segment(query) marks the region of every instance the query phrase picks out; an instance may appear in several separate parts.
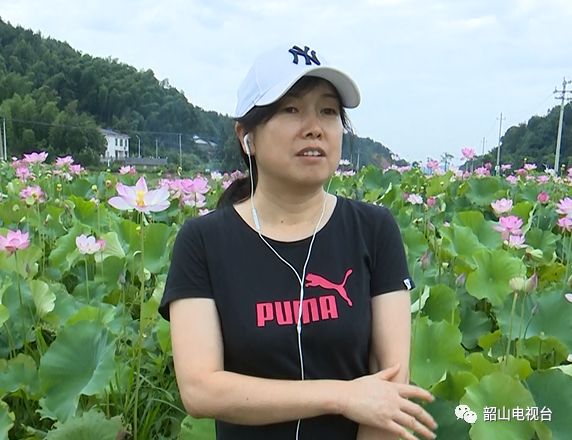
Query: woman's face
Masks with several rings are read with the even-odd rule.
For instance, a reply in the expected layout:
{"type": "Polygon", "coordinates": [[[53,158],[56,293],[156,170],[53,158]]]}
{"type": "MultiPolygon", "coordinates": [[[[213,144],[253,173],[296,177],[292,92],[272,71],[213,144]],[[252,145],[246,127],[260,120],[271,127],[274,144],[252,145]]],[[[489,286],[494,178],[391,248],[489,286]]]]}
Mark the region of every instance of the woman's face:
{"type": "Polygon", "coordinates": [[[325,81],[320,81],[317,86],[301,94],[290,94],[281,99],[277,112],[266,122],[256,127],[251,135],[252,147],[257,162],[259,183],[284,184],[302,187],[313,187],[324,184],[337,168],[341,155],[343,129],[340,113],[340,104],[334,87],[325,81]]]}

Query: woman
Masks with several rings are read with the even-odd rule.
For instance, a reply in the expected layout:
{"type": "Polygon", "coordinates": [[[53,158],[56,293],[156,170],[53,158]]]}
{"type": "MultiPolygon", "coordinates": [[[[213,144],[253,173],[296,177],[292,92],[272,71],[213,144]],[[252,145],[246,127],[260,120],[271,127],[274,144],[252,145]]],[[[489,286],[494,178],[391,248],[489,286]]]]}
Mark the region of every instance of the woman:
{"type": "Polygon", "coordinates": [[[160,312],[171,324],[175,369],[183,403],[191,416],[216,418],[217,439],[288,439],[415,439],[409,430],[434,439],[435,422],[424,409],[409,399],[433,400],[429,392],[408,384],[410,332],[410,299],[408,291],[411,287],[401,237],[388,209],[330,195],[323,188],[340,163],[343,128],[350,129],[344,107],[355,108],[360,100],[358,88],[346,74],[325,64],[320,55],[306,47],[293,46],[269,52],[259,57],[239,88],[236,115],[236,132],[249,170],[249,177],[234,182],[223,195],[215,212],[186,222],[177,237],[160,312]]]}

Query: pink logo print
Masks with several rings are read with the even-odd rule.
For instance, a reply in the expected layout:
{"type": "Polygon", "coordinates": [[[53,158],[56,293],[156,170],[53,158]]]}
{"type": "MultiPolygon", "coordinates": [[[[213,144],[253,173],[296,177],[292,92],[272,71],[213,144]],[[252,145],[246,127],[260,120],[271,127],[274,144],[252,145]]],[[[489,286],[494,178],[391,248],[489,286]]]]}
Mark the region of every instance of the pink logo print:
{"type": "Polygon", "coordinates": [[[352,308],[352,302],[347,293],[345,287],[348,277],[353,273],[352,269],[348,269],[343,280],[342,284],[337,284],[330,281],[317,274],[307,274],[305,287],[321,287],[325,289],[331,290],[335,290],[347,303],[352,308]]]}

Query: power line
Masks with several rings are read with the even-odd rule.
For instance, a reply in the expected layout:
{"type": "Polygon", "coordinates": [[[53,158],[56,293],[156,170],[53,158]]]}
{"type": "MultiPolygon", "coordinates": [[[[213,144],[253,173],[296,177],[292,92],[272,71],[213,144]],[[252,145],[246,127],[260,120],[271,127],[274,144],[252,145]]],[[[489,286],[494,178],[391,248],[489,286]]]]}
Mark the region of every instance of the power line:
{"type": "Polygon", "coordinates": [[[560,107],[559,121],[556,147],[554,167],[554,171],[559,174],[559,163],[561,144],[562,133],[563,123],[563,115],[564,111],[565,101],[567,99],[566,94],[571,92],[570,90],[566,91],[566,85],[572,83],[572,79],[567,81],[564,77],[562,85],[562,90],[557,90],[555,87],[554,94],[561,93],[561,95],[555,98],[561,100],[560,107]]]}

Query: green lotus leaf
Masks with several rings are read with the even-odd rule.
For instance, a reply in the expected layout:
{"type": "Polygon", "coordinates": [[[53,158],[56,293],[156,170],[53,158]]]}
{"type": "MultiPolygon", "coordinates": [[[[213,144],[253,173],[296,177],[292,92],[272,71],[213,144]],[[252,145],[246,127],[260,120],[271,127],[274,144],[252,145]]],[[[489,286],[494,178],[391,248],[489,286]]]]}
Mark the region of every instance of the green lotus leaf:
{"type": "Polygon", "coordinates": [[[170,324],[165,320],[161,319],[156,322],[155,327],[155,333],[156,339],[160,348],[163,353],[167,354],[171,354],[171,345],[170,324]]]}
{"type": "Polygon", "coordinates": [[[177,440],[211,440],[215,435],[215,430],[214,421],[209,419],[195,419],[189,416],[182,419],[180,433],[177,440]]]}
{"type": "Polygon", "coordinates": [[[428,388],[439,382],[447,371],[456,371],[465,369],[467,365],[464,354],[464,350],[461,344],[461,333],[457,327],[445,321],[434,323],[426,317],[422,317],[416,320],[412,330],[412,338],[413,336],[411,371],[412,380],[421,387],[428,388]]]}
{"type": "Polygon", "coordinates": [[[511,214],[517,216],[523,220],[523,231],[526,235],[530,228],[531,223],[534,216],[534,204],[528,201],[522,201],[515,204],[512,209],[511,214]]]}
{"type": "Polygon", "coordinates": [[[478,339],[478,345],[485,350],[488,350],[501,340],[502,332],[498,329],[493,332],[481,335],[478,339]]]}
{"type": "Polygon", "coordinates": [[[494,177],[483,177],[481,178],[469,179],[467,182],[468,188],[466,196],[472,203],[480,207],[490,207],[490,203],[506,195],[499,179],[494,177]]]}
{"type": "Polygon", "coordinates": [[[555,262],[545,266],[541,266],[538,272],[539,278],[544,283],[561,282],[565,276],[566,270],[565,265],[559,262],[555,262]]]}
{"type": "Polygon", "coordinates": [[[480,242],[478,238],[471,229],[471,228],[453,223],[449,227],[439,229],[443,238],[442,246],[444,251],[448,252],[452,256],[460,258],[472,269],[475,267],[473,257],[474,253],[478,250],[485,247],[480,242]]]}
{"type": "Polygon", "coordinates": [[[449,172],[442,175],[433,175],[428,179],[426,189],[426,193],[427,197],[436,196],[445,192],[451,183],[452,172],[449,172]]]}
{"type": "Polygon", "coordinates": [[[96,271],[94,279],[95,283],[102,283],[106,285],[108,290],[107,295],[109,294],[111,290],[118,288],[121,282],[122,275],[126,269],[126,259],[113,256],[109,256],[102,261],[96,271]]]}
{"type": "Polygon", "coordinates": [[[42,251],[38,246],[32,243],[27,249],[19,250],[15,253],[9,256],[4,252],[0,252],[0,271],[4,271],[7,273],[16,273],[24,278],[32,278],[36,276],[38,272],[38,262],[42,256],[42,251]]]}
{"type": "Polygon", "coordinates": [[[73,195],[77,196],[83,199],[89,199],[92,192],[92,183],[84,178],[76,178],[69,184],[65,185],[66,194],[73,195]]]}
{"type": "Polygon", "coordinates": [[[88,412],[84,413],[79,417],[70,418],[64,423],[56,423],[57,429],[48,432],[45,440],[114,440],[124,437],[121,435],[122,429],[121,417],[118,416],[108,419],[100,412],[93,409],[88,412]]]}
{"type": "MultiPolygon", "coordinates": [[[[384,176],[384,173],[377,167],[371,166],[367,166],[361,171],[362,181],[363,187],[365,191],[369,191],[387,187],[387,181],[389,176],[384,176]]],[[[398,182],[401,179],[397,178],[398,182]]]]}
{"type": "Polygon", "coordinates": [[[8,320],[10,316],[9,311],[7,307],[0,303],[0,327],[8,320]]]}
{"type": "Polygon", "coordinates": [[[402,228],[401,231],[404,243],[407,250],[407,255],[410,260],[414,261],[420,258],[428,249],[428,244],[427,240],[422,232],[417,228],[410,225],[405,228],[402,228]]]}
{"type": "Polygon", "coordinates": [[[484,215],[479,211],[465,211],[463,212],[459,212],[455,214],[454,221],[460,225],[465,226],[470,228],[478,239],[481,244],[490,249],[496,249],[502,247],[502,238],[499,232],[493,229],[493,223],[485,220],[484,215]]]}
{"type": "Polygon", "coordinates": [[[522,383],[509,375],[498,372],[494,372],[482,378],[479,383],[468,386],[465,395],[461,398],[460,403],[467,406],[477,414],[477,420],[470,429],[470,438],[476,440],[531,439],[538,430],[540,422],[525,420],[521,421],[512,417],[512,410],[516,408],[531,408],[536,406],[532,396],[522,383]],[[497,416],[497,420],[485,419],[485,408],[491,408],[497,416]],[[507,415],[510,420],[498,420],[498,416],[507,415]]]}
{"type": "Polygon", "coordinates": [[[490,374],[499,370],[498,364],[493,363],[492,361],[481,352],[474,352],[467,355],[466,359],[469,364],[470,368],[472,374],[479,379],[490,374]]]}
{"type": "Polygon", "coordinates": [[[431,390],[432,394],[446,400],[453,401],[459,401],[464,394],[467,387],[474,384],[478,383],[479,379],[469,371],[458,371],[456,372],[447,372],[445,379],[434,386],[431,390]]]}
{"type": "Polygon", "coordinates": [[[21,389],[29,398],[36,398],[39,390],[38,385],[38,376],[36,363],[30,356],[20,353],[16,357],[8,360],[0,360],[0,395],[13,393],[21,389]]]}
{"type": "Polygon", "coordinates": [[[530,360],[531,364],[535,366],[536,369],[550,368],[563,362],[566,360],[570,352],[566,346],[558,339],[554,337],[547,337],[543,335],[526,338],[528,339],[521,342],[517,340],[519,357],[520,355],[530,360]]]}
{"type": "Polygon", "coordinates": [[[45,228],[46,234],[49,238],[54,240],[63,235],[67,232],[62,223],[62,215],[65,211],[62,207],[51,204],[49,204],[44,207],[45,221],[45,228]]]}
{"type": "Polygon", "coordinates": [[[9,405],[0,399],[0,439],[4,440],[9,438],[8,434],[10,430],[14,425],[15,417],[14,413],[10,411],[9,405]]]}
{"type": "Polygon", "coordinates": [[[0,358],[7,358],[11,349],[18,349],[28,342],[33,342],[36,338],[33,330],[36,323],[35,306],[31,296],[29,285],[27,281],[18,278],[12,279],[7,276],[0,280],[0,289],[2,292],[2,303],[8,310],[10,317],[0,329],[0,358]]]}
{"type": "Polygon", "coordinates": [[[89,228],[79,223],[75,223],[67,233],[57,239],[54,247],[49,256],[49,260],[50,264],[58,268],[63,273],[68,272],[73,265],[75,265],[78,260],[83,257],[77,249],[76,241],[76,237],[82,234],[89,234],[89,228]]]}
{"type": "MultiPolygon", "coordinates": [[[[544,338],[555,337],[567,347],[572,354],[572,303],[568,302],[560,289],[549,291],[544,291],[537,294],[521,296],[517,301],[513,318],[512,330],[512,339],[519,338],[519,330],[523,329],[521,337],[540,336],[544,338]],[[522,302],[524,300],[524,316],[521,317],[522,302]]],[[[499,326],[504,335],[508,335],[509,329],[512,304],[508,301],[496,313],[499,326]]]]}
{"type": "Polygon", "coordinates": [[[528,377],[526,381],[528,387],[534,398],[537,407],[541,408],[545,407],[550,409],[552,413],[551,420],[545,422],[552,431],[554,440],[560,439],[564,440],[570,437],[570,414],[572,414],[572,386],[572,377],[557,369],[551,369],[546,371],[537,371],[528,377]]]}
{"type": "Polygon", "coordinates": [[[40,317],[44,317],[46,315],[54,309],[56,297],[54,293],[51,291],[49,286],[44,282],[40,280],[29,280],[28,282],[30,286],[31,294],[33,300],[35,305],[37,315],[40,317]]]}
{"type": "Polygon", "coordinates": [[[144,260],[145,268],[149,270],[152,273],[156,274],[165,270],[169,263],[170,256],[169,252],[165,252],[166,248],[169,248],[169,244],[174,238],[175,233],[174,229],[164,224],[158,223],[155,223],[145,226],[144,255],[144,260]]]}
{"type": "Polygon", "coordinates": [[[466,285],[467,291],[473,296],[479,299],[485,298],[494,306],[500,306],[511,292],[509,284],[509,280],[514,277],[521,276],[526,271],[523,262],[506,251],[501,249],[490,251],[487,249],[477,249],[474,254],[474,259],[476,263],[477,269],[468,275],[466,285]]]}
{"type": "Polygon", "coordinates": [[[120,243],[127,258],[132,259],[133,255],[136,251],[140,251],[141,247],[141,234],[140,225],[130,220],[122,219],[115,230],[117,234],[120,243]]]}
{"type": "Polygon", "coordinates": [[[479,338],[490,333],[492,326],[491,320],[487,314],[479,310],[473,310],[466,308],[461,308],[461,315],[459,327],[462,332],[463,337],[462,341],[465,348],[472,349],[478,345],[479,338]]]}
{"type": "Polygon", "coordinates": [[[458,400],[454,402],[441,399],[438,395],[435,400],[425,406],[425,410],[430,413],[438,424],[438,428],[435,432],[437,439],[468,439],[470,425],[462,420],[458,420],[455,416],[455,409],[458,404],[458,400]]]}
{"type": "Polygon", "coordinates": [[[442,284],[431,286],[429,296],[423,308],[423,312],[434,322],[443,320],[453,324],[458,324],[459,320],[459,302],[454,291],[446,285],[442,284]]]}
{"type": "Polygon", "coordinates": [[[98,263],[110,257],[125,258],[125,253],[122,247],[117,233],[112,231],[101,235],[99,238],[105,241],[105,246],[102,252],[98,252],[94,254],[95,260],[98,263]]]}
{"type": "Polygon", "coordinates": [[[554,259],[556,248],[556,244],[559,239],[557,235],[548,230],[542,230],[538,228],[531,228],[526,234],[526,243],[534,249],[538,249],[542,251],[542,260],[538,262],[546,265],[551,263],[554,259]]]}
{"type": "Polygon", "coordinates": [[[104,390],[114,374],[115,368],[115,341],[109,332],[102,324],[92,321],[81,321],[75,324],[62,328],[60,332],[41,359],[39,370],[40,384],[45,396],[40,403],[45,412],[56,416],[58,420],[64,422],[74,415],[77,408],[80,395],[93,395],[104,390]]]}

